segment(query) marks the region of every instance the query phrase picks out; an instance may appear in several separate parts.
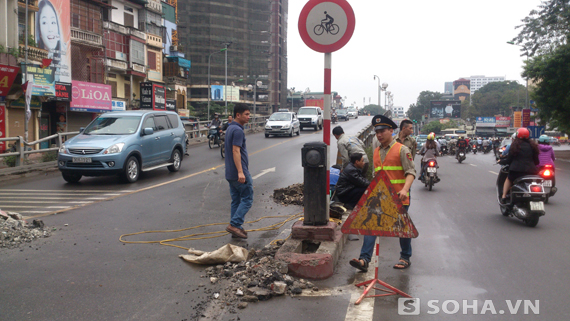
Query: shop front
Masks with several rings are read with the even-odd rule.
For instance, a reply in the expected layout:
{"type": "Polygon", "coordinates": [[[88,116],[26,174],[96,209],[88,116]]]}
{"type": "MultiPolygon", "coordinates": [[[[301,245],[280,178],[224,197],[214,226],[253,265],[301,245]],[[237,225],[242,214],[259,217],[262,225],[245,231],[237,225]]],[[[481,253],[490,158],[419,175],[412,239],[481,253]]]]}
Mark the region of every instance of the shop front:
{"type": "Polygon", "coordinates": [[[96,118],[99,114],[112,111],[113,107],[112,94],[112,89],[110,85],[77,81],[72,81],[72,98],[70,104],[67,121],[67,131],[77,131],[82,127],[86,127],[92,120],[96,118]]]}

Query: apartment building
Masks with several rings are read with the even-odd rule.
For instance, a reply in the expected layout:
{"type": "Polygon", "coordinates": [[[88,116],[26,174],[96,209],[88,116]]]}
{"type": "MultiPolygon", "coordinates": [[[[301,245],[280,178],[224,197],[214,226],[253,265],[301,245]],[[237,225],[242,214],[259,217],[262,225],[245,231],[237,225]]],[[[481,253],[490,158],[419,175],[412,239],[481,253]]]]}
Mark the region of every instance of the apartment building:
{"type": "Polygon", "coordinates": [[[477,75],[475,76],[471,76],[470,79],[470,91],[471,95],[473,95],[475,91],[476,91],[489,83],[494,82],[506,81],[504,76],[485,77],[484,75],[477,75]]]}

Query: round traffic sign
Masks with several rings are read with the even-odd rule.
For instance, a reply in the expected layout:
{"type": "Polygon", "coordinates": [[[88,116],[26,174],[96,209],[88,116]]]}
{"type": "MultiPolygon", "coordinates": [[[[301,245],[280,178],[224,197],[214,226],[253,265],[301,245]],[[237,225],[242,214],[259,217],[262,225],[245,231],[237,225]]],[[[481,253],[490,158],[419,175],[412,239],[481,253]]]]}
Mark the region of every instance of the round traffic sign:
{"type": "Polygon", "coordinates": [[[351,5],[345,0],[309,0],[302,10],[299,19],[298,26],[301,37],[307,46],[318,52],[327,53],[333,52],[343,47],[350,39],[354,31],[355,25],[355,17],[351,5]]]}

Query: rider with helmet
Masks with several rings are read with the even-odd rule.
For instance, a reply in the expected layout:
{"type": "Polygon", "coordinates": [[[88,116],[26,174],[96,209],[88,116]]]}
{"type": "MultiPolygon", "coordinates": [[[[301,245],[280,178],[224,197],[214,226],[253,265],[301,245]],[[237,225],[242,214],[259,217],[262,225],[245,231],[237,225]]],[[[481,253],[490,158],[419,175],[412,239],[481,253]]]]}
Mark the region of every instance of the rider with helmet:
{"type": "Polygon", "coordinates": [[[545,135],[541,135],[538,140],[539,155],[539,159],[540,163],[539,163],[538,167],[541,167],[545,165],[551,165],[554,169],[555,163],[554,165],[555,157],[554,152],[552,147],[550,145],[550,140],[549,136],[545,135]]]}
{"type": "Polygon", "coordinates": [[[420,151],[420,155],[422,155],[421,166],[422,169],[420,177],[418,179],[423,181],[425,168],[430,160],[436,160],[436,157],[439,156],[439,148],[436,143],[435,138],[435,134],[431,133],[427,136],[427,141],[422,147],[420,151]]]}
{"type": "Polygon", "coordinates": [[[459,138],[456,145],[458,150],[456,154],[456,159],[457,159],[460,152],[466,153],[466,151],[468,144],[466,140],[465,141],[464,136],[459,136],[459,138]]]}
{"type": "Polygon", "coordinates": [[[497,161],[502,165],[510,164],[508,176],[504,183],[501,202],[506,204],[506,197],[513,183],[517,178],[528,175],[533,175],[539,173],[536,166],[540,163],[539,158],[539,149],[537,143],[533,140],[530,139],[530,131],[526,128],[522,127],[517,129],[516,138],[512,143],[507,157],[497,161]]]}

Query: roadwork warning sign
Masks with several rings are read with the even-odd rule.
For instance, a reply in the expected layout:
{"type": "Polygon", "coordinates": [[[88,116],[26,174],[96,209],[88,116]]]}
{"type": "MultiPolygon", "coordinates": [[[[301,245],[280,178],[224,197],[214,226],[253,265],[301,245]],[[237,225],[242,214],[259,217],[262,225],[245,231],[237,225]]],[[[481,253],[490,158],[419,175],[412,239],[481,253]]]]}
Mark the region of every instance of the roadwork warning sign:
{"type": "Polygon", "coordinates": [[[375,177],[341,228],[342,233],[347,234],[369,235],[391,237],[416,238],[419,234],[397,194],[384,171],[380,171],[375,177]]]}

